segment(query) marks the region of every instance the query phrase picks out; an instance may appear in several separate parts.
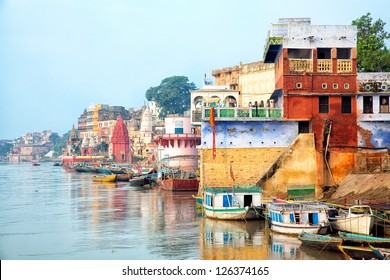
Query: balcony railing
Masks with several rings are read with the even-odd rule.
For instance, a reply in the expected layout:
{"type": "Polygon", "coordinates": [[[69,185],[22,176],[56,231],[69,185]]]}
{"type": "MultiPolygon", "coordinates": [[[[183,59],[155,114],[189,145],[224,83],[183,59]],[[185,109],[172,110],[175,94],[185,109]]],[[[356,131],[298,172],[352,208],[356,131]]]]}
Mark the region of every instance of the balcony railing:
{"type": "Polygon", "coordinates": [[[337,69],[338,73],[345,73],[352,72],[352,60],[339,60],[341,59],[337,60],[337,69]]]}
{"type": "Polygon", "coordinates": [[[289,59],[289,71],[292,72],[313,72],[313,61],[310,59],[289,59]]]}
{"type": "Polygon", "coordinates": [[[332,60],[330,59],[319,59],[317,62],[317,71],[321,73],[332,73],[333,68],[332,65],[332,60]]]}
{"type": "MultiPolygon", "coordinates": [[[[253,107],[241,108],[233,107],[235,108],[221,108],[215,107],[214,114],[215,119],[233,120],[242,119],[250,119],[254,120],[269,119],[282,119],[283,115],[282,109],[278,108],[266,108],[262,107],[257,109],[253,107]]],[[[209,107],[204,107],[203,110],[202,118],[209,120],[210,116],[211,108],[209,107]]]]}

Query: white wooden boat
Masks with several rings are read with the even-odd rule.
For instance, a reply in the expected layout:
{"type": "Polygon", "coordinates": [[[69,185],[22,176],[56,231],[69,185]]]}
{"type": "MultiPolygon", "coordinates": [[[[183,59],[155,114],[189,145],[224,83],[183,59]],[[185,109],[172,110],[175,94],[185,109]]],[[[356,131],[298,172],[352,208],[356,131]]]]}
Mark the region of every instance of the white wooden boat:
{"type": "Polygon", "coordinates": [[[261,187],[254,186],[246,187],[238,187],[236,186],[231,188],[223,187],[216,187],[214,188],[206,187],[203,196],[203,208],[206,217],[225,220],[243,220],[260,218],[262,210],[262,191],[261,187]]]}
{"type": "Polygon", "coordinates": [[[324,234],[327,232],[329,225],[327,214],[328,206],[317,203],[300,203],[294,202],[280,201],[276,203],[274,202],[267,204],[267,214],[271,230],[281,233],[288,234],[294,234],[298,235],[304,232],[318,234],[324,234]]]}
{"type": "Polygon", "coordinates": [[[332,231],[342,231],[354,233],[361,234],[369,235],[374,226],[375,218],[371,209],[369,205],[355,205],[350,207],[346,210],[341,209],[339,210],[333,210],[329,211],[329,218],[330,226],[332,231]]]}

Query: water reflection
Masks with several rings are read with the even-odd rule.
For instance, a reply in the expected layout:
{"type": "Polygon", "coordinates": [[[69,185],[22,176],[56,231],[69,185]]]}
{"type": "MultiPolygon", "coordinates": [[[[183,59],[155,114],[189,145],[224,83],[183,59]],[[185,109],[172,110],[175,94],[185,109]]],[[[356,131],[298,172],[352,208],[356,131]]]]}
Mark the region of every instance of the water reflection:
{"type": "Polygon", "coordinates": [[[320,252],[302,247],[296,237],[287,236],[270,232],[264,221],[239,222],[214,220],[198,216],[191,192],[170,192],[154,188],[132,187],[127,182],[111,183],[98,183],[91,181],[92,174],[68,173],[59,167],[53,167],[49,163],[36,167],[27,164],[0,164],[0,251],[0,259],[127,259],[132,260],[143,259],[147,260],[162,259],[219,259],[223,260],[240,259],[274,259],[278,260],[301,259],[337,259],[341,257],[338,253],[320,252]]]}

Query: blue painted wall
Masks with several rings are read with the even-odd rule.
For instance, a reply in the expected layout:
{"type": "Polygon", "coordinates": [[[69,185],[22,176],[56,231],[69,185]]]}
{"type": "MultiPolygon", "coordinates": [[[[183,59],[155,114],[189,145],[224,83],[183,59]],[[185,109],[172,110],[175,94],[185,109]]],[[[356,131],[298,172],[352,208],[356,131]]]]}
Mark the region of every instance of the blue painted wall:
{"type": "MultiPolygon", "coordinates": [[[[298,122],[292,121],[222,121],[216,121],[216,148],[266,148],[287,147],[294,141],[298,134],[298,122]]],[[[201,131],[202,129],[202,142],[201,147],[207,149],[212,147],[212,129],[209,122],[202,122],[201,131]]]]}
{"type": "Polygon", "coordinates": [[[370,139],[370,143],[365,143],[363,138],[361,134],[359,133],[358,137],[359,145],[362,146],[370,146],[370,144],[377,148],[383,148],[385,147],[390,150],[390,122],[388,121],[373,121],[371,122],[359,122],[358,125],[365,130],[369,131],[373,134],[372,135],[370,139]]]}

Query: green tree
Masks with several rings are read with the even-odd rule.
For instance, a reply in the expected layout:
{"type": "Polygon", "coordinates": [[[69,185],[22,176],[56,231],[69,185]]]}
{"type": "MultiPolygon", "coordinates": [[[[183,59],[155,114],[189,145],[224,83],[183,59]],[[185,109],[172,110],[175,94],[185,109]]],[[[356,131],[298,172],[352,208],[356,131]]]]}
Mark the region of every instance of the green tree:
{"type": "Polygon", "coordinates": [[[190,82],[187,77],[183,76],[174,76],[163,79],[159,86],[149,88],[145,95],[148,101],[154,100],[161,109],[159,116],[159,118],[163,118],[169,114],[183,114],[183,112],[189,110],[191,102],[190,93],[193,90],[197,89],[194,83],[190,82]]]}
{"type": "MultiPolygon", "coordinates": [[[[59,156],[63,154],[63,149],[65,149],[67,145],[67,141],[68,141],[70,135],[70,131],[68,131],[68,132],[61,136],[61,138],[59,135],[58,139],[55,135],[52,140],[50,135],[50,139],[52,142],[54,139],[55,143],[53,142],[54,146],[53,151],[54,149],[54,156],[58,157],[59,156]]],[[[58,134],[56,135],[58,136],[58,134]]]]}
{"type": "Polygon", "coordinates": [[[109,146],[106,142],[102,141],[101,143],[97,145],[96,149],[101,153],[106,153],[108,152],[108,148],[109,146]]]}
{"type": "Polygon", "coordinates": [[[0,142],[0,157],[5,157],[9,154],[13,147],[13,144],[5,142],[0,142]]]}
{"type": "Polygon", "coordinates": [[[357,19],[352,21],[352,25],[357,25],[357,65],[358,71],[365,72],[386,72],[390,71],[390,51],[387,49],[385,41],[390,38],[390,34],[385,31],[384,27],[386,23],[379,19],[374,22],[370,13],[368,13],[357,19]]]}

